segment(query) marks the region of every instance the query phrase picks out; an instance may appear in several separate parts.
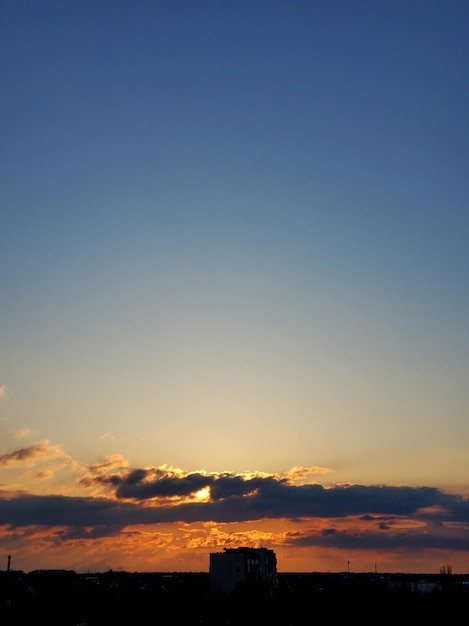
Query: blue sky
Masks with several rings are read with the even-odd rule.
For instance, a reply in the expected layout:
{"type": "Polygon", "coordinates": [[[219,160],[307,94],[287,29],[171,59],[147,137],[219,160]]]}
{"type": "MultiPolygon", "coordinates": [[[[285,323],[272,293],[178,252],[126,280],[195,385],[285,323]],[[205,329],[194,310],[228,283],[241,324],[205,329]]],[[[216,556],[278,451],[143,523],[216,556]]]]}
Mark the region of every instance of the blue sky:
{"type": "Polygon", "coordinates": [[[1,233],[0,454],[11,455],[22,432],[24,449],[45,441],[84,463],[119,453],[134,467],[175,466],[187,471],[286,472],[294,467],[324,467],[321,482],[428,486],[468,492],[469,403],[468,190],[468,4],[460,1],[352,2],[204,1],[24,2],[3,2],[0,23],[2,66],[1,233]]]}

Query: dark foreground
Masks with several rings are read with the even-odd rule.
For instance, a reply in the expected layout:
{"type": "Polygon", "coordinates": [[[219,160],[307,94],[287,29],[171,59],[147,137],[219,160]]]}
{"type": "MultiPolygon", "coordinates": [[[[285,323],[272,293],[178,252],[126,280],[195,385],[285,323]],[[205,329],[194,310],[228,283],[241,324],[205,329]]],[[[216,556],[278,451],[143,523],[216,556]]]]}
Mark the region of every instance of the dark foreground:
{"type": "Polygon", "coordinates": [[[88,575],[67,571],[0,572],[0,626],[24,626],[35,624],[46,626],[245,626],[255,625],[296,626],[334,626],[355,624],[368,625],[442,624],[467,616],[469,608],[469,576],[443,575],[403,575],[296,573],[278,575],[278,591],[273,599],[251,589],[238,590],[223,598],[215,598],[210,596],[208,573],[136,573],[116,572],[88,575]]]}

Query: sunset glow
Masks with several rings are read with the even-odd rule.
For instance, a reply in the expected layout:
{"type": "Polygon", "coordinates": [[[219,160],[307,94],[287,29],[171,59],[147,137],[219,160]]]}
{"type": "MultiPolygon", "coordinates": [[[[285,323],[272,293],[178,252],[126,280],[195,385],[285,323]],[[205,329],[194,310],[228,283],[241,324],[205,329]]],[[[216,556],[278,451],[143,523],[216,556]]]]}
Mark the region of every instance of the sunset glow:
{"type": "Polygon", "coordinates": [[[0,35],[3,69],[0,334],[0,571],[6,568],[8,554],[15,569],[68,568],[78,571],[208,571],[210,553],[227,547],[260,546],[275,550],[279,571],[339,571],[436,572],[446,563],[456,572],[469,572],[469,213],[468,208],[469,6],[467,2],[284,1],[136,0],[63,2],[18,0],[3,2],[0,35]]]}

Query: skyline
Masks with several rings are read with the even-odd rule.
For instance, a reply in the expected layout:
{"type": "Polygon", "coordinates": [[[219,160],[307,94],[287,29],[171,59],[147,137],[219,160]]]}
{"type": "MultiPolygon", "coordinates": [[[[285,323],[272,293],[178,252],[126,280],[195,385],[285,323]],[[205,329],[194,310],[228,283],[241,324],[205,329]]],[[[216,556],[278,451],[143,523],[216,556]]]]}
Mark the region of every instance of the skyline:
{"type": "Polygon", "coordinates": [[[55,567],[140,570],[205,570],[209,553],[230,546],[261,544],[276,551],[280,571],[344,571],[349,560],[354,571],[437,571],[449,562],[455,572],[469,572],[469,295],[468,126],[469,6],[461,1],[353,2],[168,1],[32,2],[20,0],[1,5],[0,47],[4,60],[1,168],[0,433],[0,564],[9,553],[20,570],[55,567]]]}

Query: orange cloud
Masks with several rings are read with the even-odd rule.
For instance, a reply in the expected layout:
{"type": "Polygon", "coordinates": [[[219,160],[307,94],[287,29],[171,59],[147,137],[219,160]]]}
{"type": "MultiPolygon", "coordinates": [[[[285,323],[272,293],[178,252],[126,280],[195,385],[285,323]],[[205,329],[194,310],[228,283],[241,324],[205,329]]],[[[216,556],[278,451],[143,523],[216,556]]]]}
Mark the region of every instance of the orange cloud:
{"type": "Polygon", "coordinates": [[[7,467],[15,465],[30,465],[36,462],[65,456],[63,450],[58,445],[51,445],[47,439],[24,448],[22,448],[0,455],[0,467],[7,467]]]}
{"type": "Polygon", "coordinates": [[[16,438],[14,439],[19,439],[23,438],[27,436],[32,432],[29,428],[25,427],[26,428],[18,429],[11,429],[8,431],[11,437],[16,438]]]}
{"type": "Polygon", "coordinates": [[[106,432],[101,435],[101,439],[114,440],[115,438],[115,436],[110,432],[106,432]]]}
{"type": "MultiPolygon", "coordinates": [[[[112,523],[99,527],[88,526],[84,528],[67,525],[33,526],[29,521],[22,526],[0,525],[0,545],[15,553],[15,567],[25,569],[67,567],[83,572],[90,568],[102,571],[112,568],[123,568],[130,571],[207,571],[210,552],[221,551],[224,547],[255,546],[261,545],[276,550],[279,571],[344,571],[349,560],[353,571],[371,571],[377,562],[380,571],[437,571],[441,563],[441,546],[422,544],[417,529],[410,523],[404,533],[404,527],[393,540],[390,530],[379,530],[379,520],[366,520],[353,517],[345,519],[307,519],[294,522],[290,519],[264,520],[236,523],[199,522],[194,523],[132,524],[117,528],[112,523]],[[406,537],[409,543],[399,541],[399,536],[406,537]],[[371,525],[370,534],[366,530],[367,525],[371,525]]],[[[451,544],[445,551],[445,558],[460,572],[467,561],[467,551],[451,545],[461,532],[455,528],[447,533],[451,544]]],[[[422,528],[424,535],[441,531],[427,527],[422,528]]],[[[15,494],[1,494],[10,500],[15,498],[15,494]]],[[[16,494],[20,498],[27,498],[27,494],[16,494]]]]}
{"type": "Polygon", "coordinates": [[[102,461],[98,463],[89,465],[87,466],[87,470],[90,474],[95,475],[99,475],[104,474],[110,471],[115,471],[126,470],[129,468],[129,464],[123,455],[119,454],[110,455],[104,456],[102,461]]]}
{"type": "Polygon", "coordinates": [[[93,495],[108,494],[112,489],[112,482],[105,481],[105,477],[109,475],[114,476],[121,477],[129,472],[129,464],[123,455],[118,454],[104,456],[102,461],[98,463],[87,465],[84,469],[84,473],[78,482],[79,487],[87,489],[92,488],[93,495]]]}
{"type": "Polygon", "coordinates": [[[291,482],[301,484],[307,482],[307,478],[313,475],[318,474],[323,474],[330,473],[334,471],[333,469],[317,466],[301,467],[303,466],[296,466],[288,470],[285,474],[286,478],[291,482]]]}
{"type": "MultiPolygon", "coordinates": [[[[23,560],[25,568],[67,566],[75,569],[121,567],[131,570],[201,570],[207,568],[209,553],[227,547],[264,545],[276,551],[280,568],[286,571],[318,569],[338,570],[351,558],[356,568],[364,568],[376,560],[389,569],[398,564],[397,555],[436,555],[443,550],[456,554],[469,554],[469,499],[428,487],[340,484],[325,486],[307,480],[307,476],[324,474],[332,470],[316,466],[305,467],[297,466],[282,474],[187,471],[166,465],[132,468],[121,454],[113,454],[85,467],[72,459],[59,447],[42,441],[1,455],[0,468],[21,477],[15,482],[9,479],[7,492],[0,493],[0,544],[10,551],[16,546],[15,558],[23,560]]],[[[455,559],[448,556],[452,564],[456,567],[455,559]]]]}

